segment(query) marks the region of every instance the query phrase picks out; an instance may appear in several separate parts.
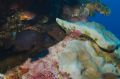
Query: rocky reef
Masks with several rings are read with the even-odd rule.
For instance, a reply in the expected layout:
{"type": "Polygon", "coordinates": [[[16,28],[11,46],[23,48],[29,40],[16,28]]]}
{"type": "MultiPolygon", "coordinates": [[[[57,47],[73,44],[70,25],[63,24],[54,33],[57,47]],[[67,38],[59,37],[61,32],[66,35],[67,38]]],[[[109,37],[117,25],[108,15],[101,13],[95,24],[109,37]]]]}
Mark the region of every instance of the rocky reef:
{"type": "Polygon", "coordinates": [[[120,50],[119,52],[120,47],[119,46],[120,40],[116,38],[114,34],[113,34],[107,30],[101,25],[97,23],[93,22],[78,22],[74,23],[63,20],[57,18],[56,20],[59,25],[66,31],[67,35],[63,40],[58,43],[54,45],[49,48],[49,54],[46,55],[46,56],[35,61],[31,61],[31,59],[28,59],[25,63],[10,70],[3,75],[4,79],[119,79],[120,73],[120,69],[119,64],[120,66],[119,60],[120,56],[119,58],[120,50]]]}
{"type": "Polygon", "coordinates": [[[58,19],[56,19],[59,25],[64,29],[65,29],[65,30],[68,34],[72,29],[72,31],[76,30],[80,31],[83,35],[87,36],[97,43],[98,45],[99,46],[104,49],[110,51],[114,50],[116,48],[120,45],[120,43],[119,39],[114,36],[116,35],[114,35],[110,32],[105,29],[101,24],[94,22],[80,22],[78,21],[77,23],[77,21],[73,23],[72,23],[58,19]]]}
{"type": "MultiPolygon", "coordinates": [[[[7,20],[4,23],[0,16],[0,24],[2,23],[0,30],[0,79],[120,79],[120,40],[113,34],[108,30],[101,24],[94,22],[89,22],[88,19],[89,16],[93,16],[97,12],[105,16],[110,14],[110,9],[99,0],[63,0],[63,2],[60,0],[56,1],[54,0],[48,1],[50,0],[35,0],[37,1],[30,0],[22,1],[17,1],[11,0],[9,5],[6,8],[8,9],[7,12],[14,12],[8,16],[3,18],[7,20]],[[48,11],[48,6],[50,7],[48,11]],[[30,1],[29,5],[28,1],[30,1]],[[45,9],[45,11],[41,10],[45,9]],[[56,17],[56,22],[55,20],[56,17]]],[[[4,15],[4,12],[0,13],[4,15]]]]}

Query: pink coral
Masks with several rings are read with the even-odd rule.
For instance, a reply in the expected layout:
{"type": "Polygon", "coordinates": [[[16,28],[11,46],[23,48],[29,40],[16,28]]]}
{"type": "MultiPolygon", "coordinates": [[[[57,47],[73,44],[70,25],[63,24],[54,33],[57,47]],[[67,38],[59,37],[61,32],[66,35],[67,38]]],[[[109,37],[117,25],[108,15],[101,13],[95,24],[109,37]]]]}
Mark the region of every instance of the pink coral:
{"type": "Polygon", "coordinates": [[[23,79],[58,79],[60,76],[65,79],[69,79],[69,75],[66,73],[59,70],[59,66],[57,61],[52,59],[53,58],[49,58],[49,54],[48,56],[42,59],[36,60],[38,61],[31,62],[29,58],[28,61],[26,61],[23,65],[19,66],[23,69],[29,69],[29,71],[21,77],[23,77],[23,79]]]}
{"type": "MultiPolygon", "coordinates": [[[[20,67],[19,69],[22,73],[22,79],[70,79],[70,73],[67,72],[60,68],[60,63],[61,61],[59,59],[59,55],[57,54],[62,54],[61,50],[62,52],[68,43],[69,45],[69,42],[75,38],[77,38],[80,34],[80,33],[77,29],[76,31],[72,31],[69,35],[64,38],[64,40],[53,46],[49,48],[49,54],[43,58],[38,59],[37,61],[33,61],[32,63],[31,59],[28,59],[25,63],[18,67],[20,67]]],[[[16,74],[15,75],[16,77],[16,74]]]]}

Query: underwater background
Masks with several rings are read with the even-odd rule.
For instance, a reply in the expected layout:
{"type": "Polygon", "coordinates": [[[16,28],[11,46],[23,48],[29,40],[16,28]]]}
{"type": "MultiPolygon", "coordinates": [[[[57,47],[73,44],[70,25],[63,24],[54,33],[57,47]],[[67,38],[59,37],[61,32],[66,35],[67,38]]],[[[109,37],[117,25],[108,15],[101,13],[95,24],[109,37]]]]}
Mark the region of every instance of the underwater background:
{"type": "Polygon", "coordinates": [[[0,0],[0,39],[0,79],[39,79],[120,79],[120,34],[119,32],[120,28],[119,19],[120,15],[119,4],[120,1],[116,0],[117,1],[103,0],[10,0],[0,0]]]}
{"type": "Polygon", "coordinates": [[[112,0],[102,0],[104,4],[106,4],[111,10],[111,14],[107,16],[104,16],[100,14],[99,13],[94,16],[95,17],[90,17],[91,22],[92,21],[95,21],[101,23],[102,24],[109,30],[113,33],[120,39],[120,19],[119,21],[120,15],[120,8],[119,10],[120,6],[120,0],[114,0],[116,1],[112,0]]]}

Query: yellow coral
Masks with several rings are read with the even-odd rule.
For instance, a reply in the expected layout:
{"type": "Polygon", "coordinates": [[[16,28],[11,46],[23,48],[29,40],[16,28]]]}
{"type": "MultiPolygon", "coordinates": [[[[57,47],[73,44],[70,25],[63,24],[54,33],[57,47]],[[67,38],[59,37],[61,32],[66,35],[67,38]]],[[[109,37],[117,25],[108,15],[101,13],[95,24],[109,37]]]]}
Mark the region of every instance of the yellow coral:
{"type": "Polygon", "coordinates": [[[100,13],[101,14],[105,15],[109,15],[110,13],[110,9],[107,7],[105,7],[107,6],[99,2],[94,2],[96,3],[90,3],[86,4],[86,7],[89,11],[91,17],[94,13],[94,11],[96,11],[100,13]]]}

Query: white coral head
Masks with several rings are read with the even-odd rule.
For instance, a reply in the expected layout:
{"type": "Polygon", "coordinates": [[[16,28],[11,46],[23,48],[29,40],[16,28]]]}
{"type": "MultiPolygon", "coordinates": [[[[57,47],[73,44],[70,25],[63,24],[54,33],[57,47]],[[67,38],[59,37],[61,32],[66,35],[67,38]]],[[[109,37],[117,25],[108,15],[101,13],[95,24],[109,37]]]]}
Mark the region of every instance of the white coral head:
{"type": "Polygon", "coordinates": [[[70,30],[75,30],[77,25],[74,23],[69,22],[58,18],[56,18],[56,22],[60,25],[60,27],[66,31],[67,32],[72,31],[70,30]]]}
{"type": "Polygon", "coordinates": [[[0,79],[4,79],[4,75],[2,74],[0,74],[0,79]]]}

